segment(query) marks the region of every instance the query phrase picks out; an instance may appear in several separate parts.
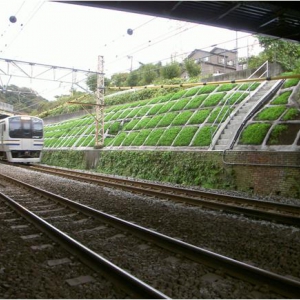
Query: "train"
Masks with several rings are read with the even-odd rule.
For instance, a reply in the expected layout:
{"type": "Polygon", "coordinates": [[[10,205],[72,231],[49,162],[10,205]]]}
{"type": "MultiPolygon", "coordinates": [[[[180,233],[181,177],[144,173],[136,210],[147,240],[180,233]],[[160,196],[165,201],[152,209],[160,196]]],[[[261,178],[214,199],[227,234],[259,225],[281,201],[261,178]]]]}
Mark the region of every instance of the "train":
{"type": "Polygon", "coordinates": [[[28,164],[33,163],[41,163],[42,151],[44,144],[44,138],[43,134],[44,128],[43,120],[37,117],[26,115],[13,115],[15,116],[6,117],[0,120],[0,159],[12,163],[24,163],[28,164]]]}

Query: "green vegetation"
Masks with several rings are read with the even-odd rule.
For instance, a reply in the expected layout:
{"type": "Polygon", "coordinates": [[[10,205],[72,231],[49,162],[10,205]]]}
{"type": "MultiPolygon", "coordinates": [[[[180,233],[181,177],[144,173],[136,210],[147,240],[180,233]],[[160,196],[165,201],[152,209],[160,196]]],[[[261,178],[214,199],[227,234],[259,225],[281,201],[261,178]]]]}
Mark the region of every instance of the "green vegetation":
{"type": "Polygon", "coordinates": [[[185,108],[188,109],[195,109],[199,107],[200,107],[200,106],[207,97],[207,94],[202,94],[204,95],[197,96],[189,101],[189,102],[186,106],[185,108]]]}
{"type": "Polygon", "coordinates": [[[212,138],[213,135],[216,128],[217,127],[205,126],[201,128],[195,138],[192,144],[192,146],[209,146],[211,142],[212,138]]]}
{"type": "Polygon", "coordinates": [[[154,129],[154,131],[153,129],[144,143],[145,146],[156,146],[157,143],[160,138],[164,132],[166,130],[162,129],[154,129]]]}
{"type": "Polygon", "coordinates": [[[262,143],[271,125],[270,123],[255,123],[253,124],[249,124],[243,132],[239,142],[240,144],[259,145],[262,143]]]}
{"type": "Polygon", "coordinates": [[[163,132],[163,133],[161,137],[158,142],[157,146],[171,146],[174,140],[178,134],[181,130],[181,127],[172,127],[167,129],[163,132]]]}
{"type": "Polygon", "coordinates": [[[173,113],[168,113],[164,115],[164,116],[157,125],[157,127],[165,127],[169,126],[172,122],[173,120],[178,114],[177,112],[171,112],[173,113]]]}
{"type": "Polygon", "coordinates": [[[288,127],[287,125],[280,124],[276,124],[278,125],[275,125],[270,135],[268,142],[271,146],[272,145],[278,144],[279,140],[278,137],[283,133],[287,131],[288,127]]]}
{"type": "Polygon", "coordinates": [[[215,93],[217,94],[213,94],[207,97],[203,103],[204,108],[205,107],[216,106],[221,100],[225,95],[225,93],[215,93]]]}
{"type": "Polygon", "coordinates": [[[195,112],[189,121],[188,124],[202,124],[206,119],[209,115],[211,111],[211,109],[206,109],[202,110],[195,112]]]}
{"type": "Polygon", "coordinates": [[[229,91],[233,89],[237,86],[237,84],[233,84],[231,83],[229,84],[223,84],[218,87],[217,92],[229,91]]]}
{"type": "Polygon", "coordinates": [[[288,100],[292,92],[293,91],[287,91],[280,94],[280,95],[275,98],[274,99],[270,104],[274,105],[278,105],[287,104],[288,102],[288,100]]]}
{"type": "MultiPolygon", "coordinates": [[[[145,99],[138,100],[135,95],[134,101],[112,106],[105,109],[105,116],[104,131],[106,135],[104,147],[148,146],[177,147],[183,146],[202,147],[210,147],[215,130],[224,122],[231,112],[236,109],[238,104],[250,94],[245,90],[252,90],[260,84],[256,83],[248,83],[245,84],[205,85],[192,88],[188,90],[182,89],[172,93],[168,92],[152,98],[146,98],[149,94],[145,93],[145,99]]],[[[240,144],[259,144],[259,141],[263,141],[273,121],[281,118],[281,122],[300,119],[300,110],[295,107],[286,107],[293,92],[281,89],[270,102],[253,117],[251,126],[247,126],[242,132],[240,144]],[[258,135],[256,129],[262,126],[262,130],[258,135]],[[268,123],[259,123],[262,121],[268,121],[268,123]]],[[[92,147],[95,140],[95,120],[93,116],[87,114],[86,116],[45,127],[45,146],[50,148],[71,147],[92,147]]],[[[132,95],[128,92],[127,96],[132,95]]]]}
{"type": "Polygon", "coordinates": [[[282,118],[283,121],[293,120],[295,119],[299,119],[300,117],[300,110],[295,108],[289,108],[286,112],[282,118]]]}
{"type": "Polygon", "coordinates": [[[243,101],[249,94],[250,93],[244,92],[235,92],[235,93],[225,96],[222,102],[225,102],[230,105],[237,104],[243,101]]]}
{"type": "Polygon", "coordinates": [[[190,127],[184,127],[179,133],[177,137],[174,142],[174,146],[189,146],[194,136],[198,129],[198,127],[194,126],[190,127]]]}
{"type": "Polygon", "coordinates": [[[193,112],[189,111],[185,111],[177,115],[174,119],[172,123],[172,125],[182,125],[186,124],[193,114],[193,112]]]}
{"type": "Polygon", "coordinates": [[[264,120],[277,120],[283,113],[286,109],[286,107],[284,106],[271,106],[273,107],[268,107],[264,108],[261,112],[259,112],[255,118],[255,120],[261,121],[264,120]]]}
{"type": "Polygon", "coordinates": [[[289,79],[284,82],[283,87],[283,88],[287,88],[295,86],[299,83],[300,79],[298,78],[291,78],[293,79],[289,79]]]}

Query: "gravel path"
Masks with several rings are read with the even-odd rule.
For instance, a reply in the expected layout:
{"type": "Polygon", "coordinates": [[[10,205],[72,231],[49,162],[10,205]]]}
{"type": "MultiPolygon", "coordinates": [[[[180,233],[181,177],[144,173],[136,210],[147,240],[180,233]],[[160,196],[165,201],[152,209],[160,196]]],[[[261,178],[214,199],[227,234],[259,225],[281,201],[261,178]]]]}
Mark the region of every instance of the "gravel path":
{"type": "MultiPolygon", "coordinates": [[[[71,199],[138,224],[198,246],[230,257],[276,273],[296,279],[300,281],[300,228],[275,224],[263,221],[257,221],[230,214],[225,214],[183,205],[148,197],[143,197],[120,191],[113,190],[109,188],[103,188],[62,178],[31,171],[29,177],[29,171],[22,169],[0,164],[0,172],[64,196],[71,199]]],[[[1,245],[5,245],[6,252],[1,251],[0,260],[0,295],[4,295],[4,298],[37,298],[26,284],[26,276],[33,276],[30,270],[18,275],[18,283],[23,294],[18,294],[14,286],[15,279],[11,278],[11,287],[5,280],[5,285],[1,283],[7,272],[16,268],[20,261],[15,259],[20,238],[18,233],[7,232],[7,225],[0,219],[1,245]]],[[[219,288],[217,292],[214,286],[220,279],[216,276],[207,276],[198,282],[201,298],[237,298],[238,293],[219,288]]],[[[38,297],[47,298],[96,298],[95,293],[95,287],[88,289],[78,288],[76,293],[69,295],[65,295],[60,291],[45,293],[42,287],[38,297]],[[86,295],[86,290],[90,291],[86,295]]],[[[267,288],[261,287],[255,287],[247,294],[247,298],[276,298],[274,294],[269,294],[267,288]]],[[[98,293],[98,298],[124,298],[122,294],[107,295],[104,291],[101,297],[98,293]]],[[[281,199],[281,202],[296,203],[297,199],[281,199]]],[[[28,263],[35,263],[35,256],[30,253],[28,263]]],[[[23,247],[17,257],[22,257],[23,247]]],[[[278,199],[267,199],[271,201],[278,201],[278,199]]],[[[48,276],[45,281],[52,280],[48,276]]]]}

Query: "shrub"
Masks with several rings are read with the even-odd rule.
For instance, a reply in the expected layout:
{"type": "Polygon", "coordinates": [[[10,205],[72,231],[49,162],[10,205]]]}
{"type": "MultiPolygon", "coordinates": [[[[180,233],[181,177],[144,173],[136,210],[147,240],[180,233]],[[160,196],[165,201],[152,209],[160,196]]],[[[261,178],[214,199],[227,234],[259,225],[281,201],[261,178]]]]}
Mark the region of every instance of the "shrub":
{"type": "Polygon", "coordinates": [[[241,144],[260,145],[263,141],[271,125],[270,123],[255,123],[247,126],[242,133],[239,142],[239,144],[241,144]]]}

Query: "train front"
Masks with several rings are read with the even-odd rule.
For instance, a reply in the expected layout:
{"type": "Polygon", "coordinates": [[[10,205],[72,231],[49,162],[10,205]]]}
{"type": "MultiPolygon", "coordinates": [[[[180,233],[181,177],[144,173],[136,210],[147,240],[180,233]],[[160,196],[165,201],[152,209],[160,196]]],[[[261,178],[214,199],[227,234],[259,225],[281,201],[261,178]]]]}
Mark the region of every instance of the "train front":
{"type": "Polygon", "coordinates": [[[9,150],[7,154],[7,160],[11,162],[28,163],[37,163],[41,161],[41,158],[44,141],[43,138],[43,120],[39,118],[30,116],[14,116],[9,118],[8,123],[9,146],[9,150]]]}

